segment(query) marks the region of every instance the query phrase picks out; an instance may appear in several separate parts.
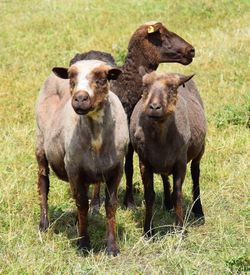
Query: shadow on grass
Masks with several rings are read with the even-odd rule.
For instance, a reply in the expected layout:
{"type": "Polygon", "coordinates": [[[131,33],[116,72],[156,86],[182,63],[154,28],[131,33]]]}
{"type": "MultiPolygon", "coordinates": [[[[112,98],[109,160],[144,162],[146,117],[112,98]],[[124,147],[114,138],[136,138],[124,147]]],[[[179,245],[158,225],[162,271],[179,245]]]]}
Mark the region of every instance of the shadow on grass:
{"type": "MultiPolygon", "coordinates": [[[[77,229],[77,215],[76,210],[63,210],[63,207],[53,205],[49,207],[50,225],[50,230],[56,234],[64,234],[70,241],[73,248],[77,249],[77,244],[76,246],[78,236],[77,229]]],[[[170,234],[178,233],[178,229],[174,226],[175,218],[175,214],[173,210],[169,211],[166,210],[163,201],[163,190],[157,190],[155,194],[155,200],[153,214],[153,221],[154,233],[158,238],[170,234]]],[[[104,251],[106,247],[106,217],[104,208],[104,195],[103,188],[102,186],[101,197],[101,212],[88,215],[88,229],[92,248],[94,253],[104,251]]],[[[141,229],[143,232],[142,226],[144,218],[145,207],[144,204],[143,190],[139,186],[134,193],[134,197],[136,206],[133,210],[128,210],[123,206],[123,201],[125,193],[124,187],[119,190],[118,199],[119,206],[122,211],[131,211],[133,221],[136,227],[141,229]]],[[[185,227],[196,226],[203,224],[194,220],[193,214],[190,214],[190,210],[192,202],[189,198],[184,195],[183,200],[183,204],[185,216],[185,227]]],[[[118,229],[118,238],[122,241],[124,233],[126,233],[123,225],[119,223],[117,227],[118,229]]],[[[91,197],[91,191],[88,196],[91,197]]],[[[188,233],[186,229],[184,233],[188,233]]]]}
{"type": "MultiPolygon", "coordinates": [[[[153,210],[153,221],[154,233],[159,236],[163,236],[169,234],[175,233],[179,231],[174,224],[175,222],[175,213],[173,209],[169,211],[165,209],[163,197],[163,191],[155,191],[155,200],[153,210]]],[[[136,207],[131,210],[133,214],[133,219],[136,223],[137,227],[141,227],[142,222],[143,224],[145,210],[145,206],[144,202],[143,191],[138,192],[138,189],[134,194],[134,199],[136,207]]],[[[191,211],[191,207],[194,202],[184,194],[183,197],[183,203],[184,215],[185,219],[184,224],[185,227],[198,226],[204,224],[204,220],[202,219],[199,220],[195,219],[193,214],[191,211]]],[[[126,208],[123,204],[123,199],[125,194],[125,190],[121,190],[119,196],[119,202],[121,207],[125,212],[126,208]]]]}
{"type": "MultiPolygon", "coordinates": [[[[86,253],[82,251],[77,250],[77,241],[78,237],[77,226],[77,210],[69,211],[65,211],[61,208],[57,206],[49,206],[50,226],[50,230],[56,234],[62,234],[66,236],[71,242],[72,247],[74,247],[79,255],[85,255],[86,253]]],[[[90,238],[92,252],[96,253],[105,250],[106,246],[106,215],[98,212],[99,213],[89,214],[88,217],[88,230],[90,238]]],[[[123,225],[119,225],[118,237],[121,239],[123,235],[124,231],[123,225]]]]}

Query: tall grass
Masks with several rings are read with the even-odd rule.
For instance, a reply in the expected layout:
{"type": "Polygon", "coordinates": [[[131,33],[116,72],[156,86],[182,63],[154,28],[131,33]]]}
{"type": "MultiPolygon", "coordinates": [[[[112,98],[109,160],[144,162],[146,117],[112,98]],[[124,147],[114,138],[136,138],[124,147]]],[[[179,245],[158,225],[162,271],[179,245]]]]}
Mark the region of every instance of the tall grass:
{"type": "MultiPolygon", "coordinates": [[[[0,3],[0,101],[0,249],[0,274],[51,274],[112,273],[116,274],[155,273],[233,273],[250,271],[250,185],[249,80],[250,5],[248,1],[196,1],[192,0],[182,1],[143,1],[77,0],[73,1],[45,0],[2,1],[0,3]],[[192,64],[186,67],[176,64],[165,64],[160,66],[159,71],[172,71],[189,74],[196,72],[195,80],[200,90],[205,104],[208,123],[208,130],[206,152],[202,161],[201,182],[201,194],[207,222],[201,226],[195,225],[189,212],[191,204],[191,180],[188,172],[184,187],[184,200],[187,218],[185,223],[188,233],[185,238],[168,230],[174,221],[174,214],[165,212],[162,201],[162,186],[159,176],[155,177],[156,200],[154,214],[154,223],[157,233],[155,239],[147,241],[141,238],[144,208],[142,187],[137,165],[134,178],[137,188],[136,198],[137,208],[133,211],[124,209],[121,203],[117,212],[118,238],[122,254],[116,258],[108,257],[105,253],[105,213],[103,205],[99,215],[90,217],[89,226],[93,249],[87,256],[77,252],[76,245],[75,207],[67,185],[51,174],[51,187],[49,200],[51,226],[49,232],[43,234],[38,232],[39,210],[36,182],[37,170],[34,155],[35,128],[34,117],[34,105],[38,91],[53,66],[67,66],[71,57],[76,53],[93,49],[111,52],[119,63],[123,61],[130,36],[139,25],[152,19],[161,21],[196,47],[197,55],[192,64]]],[[[122,202],[125,187],[124,179],[119,190],[119,198],[122,202]]]]}

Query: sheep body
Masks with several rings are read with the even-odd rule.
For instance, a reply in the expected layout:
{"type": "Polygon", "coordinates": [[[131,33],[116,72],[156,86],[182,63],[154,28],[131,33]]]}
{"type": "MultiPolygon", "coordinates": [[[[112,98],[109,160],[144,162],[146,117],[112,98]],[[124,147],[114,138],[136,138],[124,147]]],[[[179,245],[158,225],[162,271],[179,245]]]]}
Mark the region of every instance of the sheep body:
{"type": "MultiPolygon", "coordinates": [[[[194,206],[193,210],[197,217],[204,216],[198,192],[199,194],[199,162],[204,152],[206,129],[206,121],[202,101],[193,81],[188,79],[181,75],[173,74],[165,74],[159,75],[152,73],[145,76],[146,85],[143,97],[136,105],[131,117],[130,130],[130,134],[132,145],[139,156],[141,173],[144,184],[146,205],[151,210],[154,199],[153,182],[153,173],[158,173],[162,175],[164,185],[165,197],[165,205],[169,210],[174,205],[176,212],[176,224],[183,226],[183,216],[181,202],[181,186],[185,176],[186,169],[186,165],[191,159],[192,176],[194,184],[194,206]],[[154,119],[147,113],[147,110],[155,112],[158,116],[157,110],[161,108],[164,110],[162,116],[162,120],[154,119]],[[172,197],[170,197],[169,190],[169,183],[167,177],[172,174],[174,178],[174,187],[172,197]],[[185,87],[181,86],[184,82],[178,82],[178,79],[185,79],[185,87]],[[156,110],[152,108],[158,106],[156,110]],[[147,197],[150,202],[147,203],[147,197]],[[179,87],[177,93],[177,85],[179,87]]],[[[151,214],[146,214],[144,228],[145,234],[150,231],[151,214]]]]}
{"type": "MultiPolygon", "coordinates": [[[[110,91],[109,93],[107,110],[103,110],[105,113],[100,124],[104,132],[99,133],[102,136],[95,139],[101,138],[104,146],[100,154],[96,153],[92,145],[85,142],[93,140],[93,133],[89,130],[91,127],[92,119],[86,116],[80,116],[75,113],[71,106],[70,97],[69,93],[61,100],[56,99],[57,95],[53,94],[54,89],[49,89],[55,84],[54,79],[58,80],[58,77],[51,76],[40,93],[36,109],[38,125],[38,143],[43,143],[46,155],[50,164],[61,179],[67,179],[67,172],[61,168],[65,166],[61,163],[65,163],[67,167],[67,162],[79,165],[83,165],[86,172],[93,173],[97,171],[102,171],[102,173],[122,160],[124,153],[123,145],[128,141],[127,125],[123,121],[127,118],[121,103],[117,96],[110,91]],[[114,140],[115,144],[111,143],[111,136],[116,137],[114,140]],[[82,152],[81,156],[76,152],[81,148],[82,152]],[[46,112],[43,111],[46,104],[46,112]],[[76,148],[71,145],[77,145],[76,148]],[[48,94],[51,90],[51,95],[48,94]]],[[[65,86],[69,86],[69,81],[62,80],[61,82],[65,82],[65,86]]],[[[91,183],[99,181],[92,178],[91,183]]],[[[68,87],[65,91],[68,91],[68,87]]]]}
{"type": "Polygon", "coordinates": [[[74,72],[73,76],[65,80],[52,75],[48,78],[40,92],[36,106],[37,136],[36,155],[39,167],[38,180],[39,192],[41,196],[41,213],[40,230],[46,230],[48,226],[48,210],[47,200],[49,183],[48,170],[48,164],[60,179],[70,182],[71,188],[78,208],[79,232],[81,239],[79,243],[81,248],[89,248],[89,240],[86,228],[88,205],[87,193],[89,183],[106,182],[106,208],[108,219],[108,252],[115,255],[119,252],[116,245],[114,235],[114,217],[117,201],[117,188],[121,178],[123,168],[123,161],[129,139],[127,120],[126,114],[118,97],[110,91],[105,83],[98,86],[96,81],[102,80],[111,69],[104,62],[96,60],[76,62],[70,69],[74,72]],[[77,88],[79,83],[72,83],[76,80],[75,71],[80,74],[83,69],[86,75],[85,83],[89,82],[86,87],[93,87],[89,93],[89,106],[85,115],[77,114],[86,110],[86,101],[82,100],[82,105],[75,107],[76,100],[81,100],[85,92],[77,88]],[[61,89],[59,94],[58,90],[58,85],[61,89]],[[96,106],[93,110],[92,106],[96,106]]]}

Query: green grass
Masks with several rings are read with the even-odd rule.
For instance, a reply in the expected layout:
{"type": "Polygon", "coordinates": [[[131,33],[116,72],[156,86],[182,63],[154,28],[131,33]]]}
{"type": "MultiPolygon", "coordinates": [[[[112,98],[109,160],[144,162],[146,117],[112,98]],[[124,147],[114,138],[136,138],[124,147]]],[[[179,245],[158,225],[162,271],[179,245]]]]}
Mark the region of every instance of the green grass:
{"type": "MultiPolygon", "coordinates": [[[[55,274],[110,273],[119,274],[198,273],[202,274],[250,272],[250,133],[249,128],[250,84],[249,68],[250,6],[249,1],[144,1],[120,1],[96,0],[92,1],[22,0],[0,1],[1,16],[0,21],[0,126],[0,274],[55,274]],[[138,207],[134,210],[125,210],[121,204],[117,212],[118,239],[122,254],[118,258],[109,257],[104,253],[105,223],[104,206],[99,215],[90,217],[89,226],[93,249],[87,256],[79,254],[76,249],[75,205],[69,194],[68,184],[60,182],[52,173],[49,204],[51,225],[49,232],[42,234],[38,232],[39,210],[36,182],[37,178],[37,169],[34,154],[35,131],[34,106],[38,91],[53,66],[66,66],[75,53],[93,49],[111,52],[119,63],[123,61],[130,36],[139,25],[153,19],[164,22],[169,28],[185,38],[195,46],[197,55],[192,64],[186,67],[176,64],[163,64],[159,69],[189,74],[196,72],[195,80],[200,90],[205,104],[208,123],[208,130],[206,152],[202,161],[201,176],[201,194],[207,223],[201,226],[192,224],[192,217],[186,219],[185,225],[188,231],[186,238],[181,238],[178,234],[170,233],[168,229],[174,222],[174,214],[164,211],[162,200],[162,186],[159,176],[155,177],[156,198],[154,220],[157,233],[155,240],[147,241],[141,237],[144,211],[142,186],[136,160],[134,180],[137,184],[136,202],[138,207]]],[[[187,213],[191,203],[191,179],[188,171],[184,187],[184,200],[187,213]]],[[[119,190],[119,198],[122,202],[125,187],[124,179],[119,190]]]]}

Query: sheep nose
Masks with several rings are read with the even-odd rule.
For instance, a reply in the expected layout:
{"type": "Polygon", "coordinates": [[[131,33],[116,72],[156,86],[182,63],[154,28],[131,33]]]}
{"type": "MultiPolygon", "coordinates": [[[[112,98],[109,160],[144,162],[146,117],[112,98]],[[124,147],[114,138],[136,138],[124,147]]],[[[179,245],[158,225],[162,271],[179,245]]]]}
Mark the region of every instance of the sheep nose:
{"type": "Polygon", "coordinates": [[[77,94],[74,96],[74,100],[78,103],[82,103],[88,100],[89,98],[89,94],[85,92],[83,93],[77,94]]]}
{"type": "Polygon", "coordinates": [[[156,103],[151,103],[153,104],[149,104],[151,105],[149,106],[151,110],[155,110],[160,111],[162,108],[160,104],[156,103]]]}
{"type": "Polygon", "coordinates": [[[190,46],[186,49],[186,53],[189,57],[193,58],[195,55],[195,49],[191,46],[190,46]]]}

